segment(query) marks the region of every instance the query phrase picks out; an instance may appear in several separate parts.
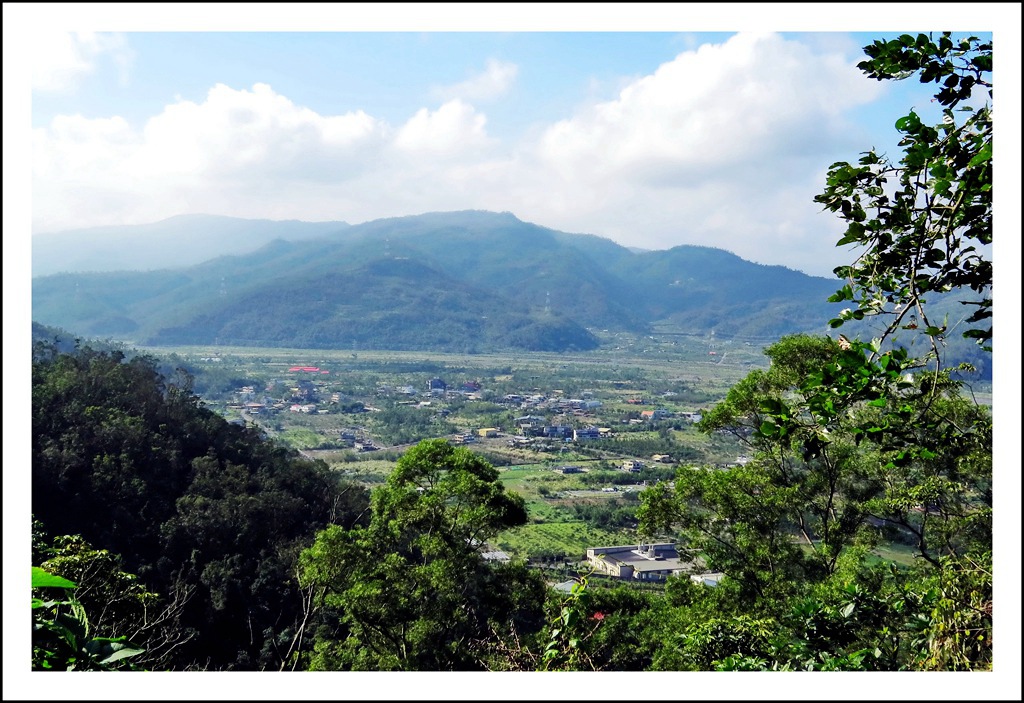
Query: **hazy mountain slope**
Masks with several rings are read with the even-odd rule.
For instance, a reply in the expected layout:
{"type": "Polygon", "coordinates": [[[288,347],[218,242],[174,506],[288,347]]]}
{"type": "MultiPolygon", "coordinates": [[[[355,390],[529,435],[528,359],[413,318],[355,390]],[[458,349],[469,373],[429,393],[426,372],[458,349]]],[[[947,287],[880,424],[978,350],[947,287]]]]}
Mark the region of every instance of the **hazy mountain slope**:
{"type": "Polygon", "coordinates": [[[66,272],[163,269],[193,265],[224,254],[240,254],[255,250],[274,239],[298,240],[322,237],[349,227],[345,222],[314,222],[255,220],[207,215],[181,215],[150,224],[102,227],[38,234],[32,238],[32,276],[38,276],[66,272]]]}
{"type": "Polygon", "coordinates": [[[412,260],[381,259],[357,268],[333,272],[315,278],[279,279],[252,292],[217,301],[183,325],[163,328],[145,341],[154,344],[183,344],[212,343],[320,348],[375,348],[478,351],[505,348],[536,350],[592,349],[597,346],[595,338],[580,326],[557,315],[534,314],[509,308],[505,299],[448,278],[436,270],[412,260]]]}
{"type": "Polygon", "coordinates": [[[165,270],[167,271],[57,274],[33,279],[32,294],[32,316],[35,321],[72,330],[79,334],[100,336],[109,335],[131,337],[144,321],[136,310],[150,298],[169,294],[173,296],[192,280],[183,270],[165,270]]]}
{"type": "Polygon", "coordinates": [[[788,332],[822,330],[837,308],[824,302],[838,284],[781,267],[754,264],[722,250],[687,246],[638,254],[600,237],[563,233],[521,221],[510,214],[467,211],[378,220],[333,231],[329,236],[295,241],[274,240],[253,252],[215,258],[193,266],[141,273],[63,274],[33,280],[33,319],[85,334],[184,342],[192,325],[197,339],[237,339],[255,343],[329,345],[384,343],[392,348],[442,348],[447,337],[428,330],[433,319],[446,319],[450,349],[465,348],[474,334],[486,348],[504,344],[530,349],[530,345],[588,347],[581,327],[644,332],[653,324],[686,332],[773,338],[788,332]],[[480,329],[474,319],[492,319],[480,329]],[[499,333],[495,319],[508,328],[499,333]],[[384,271],[405,271],[402,277],[384,271]]]}
{"type": "Polygon", "coordinates": [[[835,280],[814,277],[780,266],[767,266],[746,261],[726,251],[707,247],[684,245],[668,250],[635,254],[629,259],[622,259],[615,269],[622,277],[639,282],[636,299],[652,322],[668,322],[683,330],[696,332],[712,330],[723,334],[759,337],[813,330],[824,330],[837,308],[826,300],[839,286],[835,280]]]}
{"type": "MultiPolygon", "coordinates": [[[[511,298],[516,304],[539,310],[546,308],[558,310],[585,325],[640,331],[647,325],[626,303],[629,287],[589,256],[587,247],[570,245],[567,240],[576,237],[521,221],[508,213],[466,211],[384,219],[354,226],[329,241],[295,243],[279,263],[291,267],[296,275],[315,275],[338,266],[370,261],[382,255],[423,261],[455,278],[511,298]]],[[[582,239],[605,242],[614,247],[619,246],[597,237],[578,235],[582,239]]]]}

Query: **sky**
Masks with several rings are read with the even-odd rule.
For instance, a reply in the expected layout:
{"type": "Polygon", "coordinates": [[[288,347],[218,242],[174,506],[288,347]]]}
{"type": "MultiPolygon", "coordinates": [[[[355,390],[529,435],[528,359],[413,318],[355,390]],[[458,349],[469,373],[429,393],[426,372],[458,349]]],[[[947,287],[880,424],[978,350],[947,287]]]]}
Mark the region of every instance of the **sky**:
{"type": "MultiPolygon", "coordinates": [[[[843,224],[812,201],[823,189],[827,167],[873,147],[896,152],[895,120],[912,107],[927,109],[932,92],[915,81],[874,81],[855,68],[865,43],[922,28],[853,32],[821,30],[776,31],[794,23],[773,15],[753,24],[729,18],[741,31],[705,32],[687,4],[648,8],[646,25],[672,31],[617,31],[620,25],[611,14],[604,31],[526,30],[449,31],[464,26],[452,19],[421,31],[164,31],[155,19],[142,31],[52,31],[47,21],[24,49],[31,82],[30,150],[32,234],[101,225],[147,223],[188,212],[249,218],[364,221],[426,212],[473,209],[511,212],[526,221],[568,232],[590,233],[641,249],[667,249],[684,243],[720,247],[758,263],[779,264],[823,277],[851,259],[851,251],[836,248],[843,224]]],[[[323,5],[322,28],[374,25],[368,16],[323,5]]],[[[197,25],[216,30],[218,23],[197,17],[197,25]]],[[[796,18],[814,27],[802,7],[796,18]]]]}
{"type": "MultiPolygon", "coordinates": [[[[659,250],[690,243],[727,249],[747,259],[831,277],[833,267],[851,262],[851,252],[835,248],[843,223],[813,202],[833,161],[853,161],[872,146],[897,154],[894,121],[910,109],[929,110],[931,91],[915,82],[874,82],[855,69],[866,43],[908,32],[951,30],[995,37],[997,82],[996,227],[1012,234],[996,244],[997,320],[1020,320],[1020,5],[1011,3],[759,4],[640,3],[540,4],[178,4],[72,5],[4,3],[4,325],[28,336],[28,267],[21,264],[34,234],[98,225],[148,223],[187,212],[252,218],[363,221],[433,211],[476,209],[511,212],[521,219],[563,231],[596,234],[630,247],[659,250]],[[929,26],[948,15],[954,26],[929,26]]],[[[821,697],[814,687],[761,679],[756,689],[735,688],[692,674],[682,686],[697,699],[729,692],[776,699],[821,697]]],[[[5,407],[23,407],[30,394],[27,375],[7,371],[27,368],[28,343],[4,347],[5,407]]],[[[995,358],[1003,387],[1019,388],[1019,331],[1003,325],[1000,349],[1016,348],[1016,362],[995,358]]],[[[954,675],[926,683],[934,699],[974,697],[977,680],[954,675]]],[[[296,688],[277,679],[247,680],[249,696],[294,697],[296,688]]],[[[422,699],[451,697],[454,690],[443,682],[419,679],[422,699]]],[[[920,680],[886,680],[887,695],[920,695],[920,680]]],[[[524,696],[575,690],[518,678],[524,696]]],[[[996,454],[1013,452],[1019,468],[1019,443],[996,431],[996,454]]],[[[26,419],[5,419],[4,435],[30,436],[26,419]]],[[[207,679],[195,680],[177,695],[205,697],[207,679]]],[[[360,698],[395,697],[395,689],[356,688],[360,698]]],[[[627,692],[632,681],[609,675],[604,684],[627,692]]],[[[1019,403],[998,414],[1019,428],[1019,403]]],[[[1012,579],[1006,596],[1019,599],[1019,583],[1012,579]]],[[[18,465],[5,447],[5,466],[18,465]]],[[[66,693],[103,695],[76,687],[66,693]]],[[[302,688],[300,698],[321,695],[302,688]]]]}

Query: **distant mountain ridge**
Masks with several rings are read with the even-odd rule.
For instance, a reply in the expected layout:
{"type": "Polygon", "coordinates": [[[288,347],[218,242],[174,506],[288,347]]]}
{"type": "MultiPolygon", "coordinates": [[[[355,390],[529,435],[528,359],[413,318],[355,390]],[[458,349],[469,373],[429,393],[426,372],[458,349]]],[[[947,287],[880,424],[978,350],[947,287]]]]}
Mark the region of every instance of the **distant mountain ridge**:
{"type": "Polygon", "coordinates": [[[32,277],[63,272],[100,272],[122,270],[150,270],[194,265],[222,255],[248,253],[276,239],[299,240],[320,237],[349,227],[345,222],[317,222],[257,220],[210,215],[194,214],[174,216],[152,224],[97,227],[33,235],[32,241],[32,277]],[[144,248],[137,246],[140,240],[147,244],[144,248]]]}
{"type": "MultiPolygon", "coordinates": [[[[685,332],[774,337],[791,332],[823,331],[836,306],[825,302],[838,283],[782,267],[754,264],[724,250],[684,245],[665,251],[635,252],[596,235],[565,233],[522,221],[509,212],[461,211],[382,219],[351,226],[340,223],[274,223],[226,219],[229,242],[244,239],[248,221],[253,234],[245,250],[233,255],[221,254],[198,263],[147,270],[57,274],[33,278],[33,320],[88,335],[111,336],[144,344],[235,343],[278,346],[363,347],[460,351],[508,348],[557,350],[594,348],[597,339],[587,329],[647,333],[656,324],[685,332]],[[271,238],[257,248],[251,244],[288,228],[299,236],[271,238]]],[[[134,229],[118,228],[120,238],[162,235],[180,243],[209,235],[212,220],[178,218],[134,229]]],[[[49,268],[68,267],[54,260],[49,268]]]]}

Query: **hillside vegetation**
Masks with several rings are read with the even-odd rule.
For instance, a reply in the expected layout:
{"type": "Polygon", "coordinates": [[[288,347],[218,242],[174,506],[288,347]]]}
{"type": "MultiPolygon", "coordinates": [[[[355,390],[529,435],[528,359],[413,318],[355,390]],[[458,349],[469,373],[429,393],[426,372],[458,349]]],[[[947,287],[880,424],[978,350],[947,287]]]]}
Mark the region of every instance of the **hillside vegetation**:
{"type": "MultiPolygon", "coordinates": [[[[819,326],[834,283],[780,267],[752,264],[724,251],[686,245],[668,251],[637,254],[600,237],[561,233],[521,221],[510,214],[469,211],[380,220],[336,230],[323,237],[273,241],[253,252],[215,258],[197,265],[170,267],[181,258],[169,256],[162,270],[63,273],[33,279],[33,320],[95,336],[109,336],[147,344],[215,343],[343,348],[419,349],[457,352],[511,349],[542,351],[587,350],[598,345],[586,328],[646,334],[656,322],[682,332],[769,337],[819,326]]],[[[160,229],[137,227],[135,257],[123,252],[109,260],[112,264],[151,269],[150,245],[159,251],[175,240],[188,242],[204,220],[182,218],[162,223],[160,229]]],[[[255,240],[267,229],[267,222],[251,221],[255,240]]],[[[241,231],[242,221],[232,221],[233,230],[241,231]]]]}

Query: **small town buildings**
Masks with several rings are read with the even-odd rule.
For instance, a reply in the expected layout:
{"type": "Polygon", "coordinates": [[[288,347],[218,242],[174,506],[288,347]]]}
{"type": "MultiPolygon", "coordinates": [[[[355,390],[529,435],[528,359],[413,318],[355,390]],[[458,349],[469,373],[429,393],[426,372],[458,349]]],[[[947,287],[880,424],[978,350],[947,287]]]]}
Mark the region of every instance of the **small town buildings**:
{"type": "Polygon", "coordinates": [[[641,419],[652,422],[664,419],[670,416],[669,412],[659,407],[658,409],[642,411],[640,415],[641,419]]]}
{"type": "Polygon", "coordinates": [[[636,473],[641,471],[644,467],[644,462],[637,460],[626,460],[621,463],[621,468],[623,471],[636,473]]]}
{"type": "Polygon", "coordinates": [[[506,552],[499,550],[491,551],[482,552],[481,555],[486,561],[501,562],[507,562],[511,561],[511,557],[506,552]]]}
{"type": "Polygon", "coordinates": [[[545,426],[542,431],[542,435],[546,437],[557,438],[562,438],[571,437],[573,433],[573,429],[571,426],[563,425],[553,425],[549,426],[545,426]]]}
{"type": "Polygon", "coordinates": [[[515,418],[514,423],[517,429],[518,434],[525,436],[540,436],[542,433],[546,419],[542,417],[529,415],[515,418]]]}
{"type": "Polygon", "coordinates": [[[447,385],[441,378],[433,378],[427,382],[427,392],[433,395],[444,395],[447,389],[447,385]]]}
{"type": "Polygon", "coordinates": [[[490,438],[497,437],[500,431],[496,428],[479,428],[476,433],[479,437],[490,438]]]}
{"type": "Polygon", "coordinates": [[[587,560],[597,572],[623,579],[634,579],[644,581],[664,581],[668,576],[685,573],[694,565],[691,561],[682,559],[673,543],[642,543],[636,545],[593,547],[587,548],[587,560]]]}
{"type": "Polygon", "coordinates": [[[723,572],[715,572],[713,573],[699,574],[691,575],[690,577],[691,581],[697,584],[712,587],[716,587],[725,575],[723,572]]]}
{"type": "Polygon", "coordinates": [[[600,430],[596,427],[586,427],[588,428],[576,429],[573,432],[573,439],[576,441],[591,440],[600,438],[600,430]]]}

